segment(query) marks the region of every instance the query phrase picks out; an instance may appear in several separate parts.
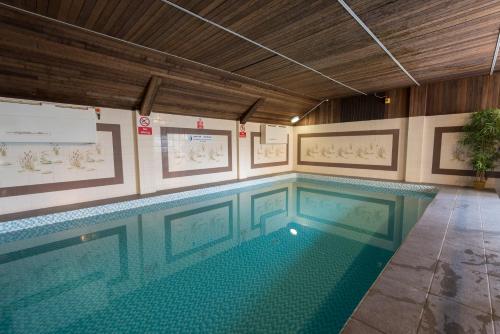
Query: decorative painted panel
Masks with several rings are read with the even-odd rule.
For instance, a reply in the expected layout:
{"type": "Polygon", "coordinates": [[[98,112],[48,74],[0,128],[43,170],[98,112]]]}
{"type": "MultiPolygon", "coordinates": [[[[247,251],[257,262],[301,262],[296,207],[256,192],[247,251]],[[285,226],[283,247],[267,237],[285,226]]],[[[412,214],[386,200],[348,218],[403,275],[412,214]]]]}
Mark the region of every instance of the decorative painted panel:
{"type": "Polygon", "coordinates": [[[260,139],[260,132],[251,132],[251,169],[276,166],[284,165],[288,165],[289,161],[289,144],[261,144],[260,139]]]}
{"type": "Polygon", "coordinates": [[[232,170],[232,162],[231,131],[221,130],[215,130],[161,127],[161,134],[162,159],[163,169],[163,178],[179,177],[192,175],[225,172],[232,170]]]}
{"type": "Polygon", "coordinates": [[[344,132],[314,133],[298,134],[298,152],[297,161],[298,165],[305,165],[335,167],[353,168],[396,171],[398,162],[399,129],[391,129],[387,130],[376,130],[344,132]]]}
{"type": "Polygon", "coordinates": [[[120,124],[97,124],[97,143],[85,145],[79,144],[11,143],[0,143],[0,171],[2,175],[0,193],[0,197],[14,196],[37,193],[99,186],[123,183],[122,152],[120,134],[120,124]]]}
{"type": "MultiPolygon", "coordinates": [[[[459,144],[459,142],[462,132],[462,126],[453,126],[451,127],[436,127],[434,133],[434,144],[433,149],[432,172],[434,174],[456,175],[467,176],[474,176],[475,174],[468,161],[469,157],[469,152],[465,147],[459,144]]],[[[487,173],[488,177],[500,178],[500,171],[495,171],[487,173]]]]}
{"type": "Polygon", "coordinates": [[[174,261],[185,256],[190,255],[224,241],[231,239],[233,235],[233,201],[226,202],[204,207],[175,214],[165,217],[165,235],[166,253],[167,261],[174,261]]]}
{"type": "Polygon", "coordinates": [[[282,188],[257,194],[251,196],[251,229],[257,229],[264,223],[266,219],[280,215],[288,215],[288,188],[282,188]]]}
{"type": "Polygon", "coordinates": [[[342,228],[361,233],[392,241],[394,237],[395,211],[395,202],[387,200],[349,194],[332,192],[323,190],[297,187],[297,216],[321,223],[332,225],[342,228]]]}

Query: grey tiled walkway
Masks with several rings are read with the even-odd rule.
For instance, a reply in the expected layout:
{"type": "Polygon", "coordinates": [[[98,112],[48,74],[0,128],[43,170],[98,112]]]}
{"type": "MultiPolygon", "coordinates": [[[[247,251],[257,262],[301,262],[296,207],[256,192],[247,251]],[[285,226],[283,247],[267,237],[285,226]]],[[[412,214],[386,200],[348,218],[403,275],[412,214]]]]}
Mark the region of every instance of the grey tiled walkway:
{"type": "Polygon", "coordinates": [[[500,200],[495,193],[459,188],[443,187],[384,271],[362,301],[346,326],[343,333],[496,333],[500,333],[500,200]]]}

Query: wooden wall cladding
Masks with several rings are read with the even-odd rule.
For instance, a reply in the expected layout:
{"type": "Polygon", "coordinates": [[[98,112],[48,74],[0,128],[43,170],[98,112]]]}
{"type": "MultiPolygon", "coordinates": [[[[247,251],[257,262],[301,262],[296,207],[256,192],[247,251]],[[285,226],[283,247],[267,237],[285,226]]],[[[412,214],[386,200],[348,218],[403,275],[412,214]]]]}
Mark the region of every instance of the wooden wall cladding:
{"type": "MultiPolygon", "coordinates": [[[[463,113],[468,113],[488,108],[500,108],[500,72],[496,72],[492,75],[484,75],[424,84],[420,86],[415,86],[390,90],[384,94],[391,99],[391,103],[385,105],[385,115],[381,118],[379,112],[371,110],[370,104],[358,103],[356,108],[352,108],[349,118],[357,121],[375,119],[441,115],[463,113]]],[[[334,123],[346,121],[348,117],[342,119],[342,99],[332,99],[325,107],[319,108],[300,121],[298,125],[308,125],[334,123]]],[[[348,98],[352,100],[369,99],[365,95],[348,98]]]]}
{"type": "Polygon", "coordinates": [[[386,97],[390,99],[390,103],[385,105],[384,119],[385,118],[387,119],[409,117],[410,88],[400,88],[398,89],[393,89],[386,92],[386,97]]]}
{"type": "Polygon", "coordinates": [[[361,121],[375,119],[383,119],[385,111],[384,99],[385,98],[373,95],[363,96],[358,96],[343,98],[341,100],[341,122],[361,121]]]}
{"type": "Polygon", "coordinates": [[[145,49],[46,19],[28,14],[0,5],[0,74],[0,96],[125,109],[139,108],[151,77],[157,76],[163,79],[153,106],[153,112],[181,114],[236,120],[259,98],[266,98],[264,102],[248,121],[289,124],[292,116],[303,113],[316,104],[317,100],[281,89],[154,51],[145,49]]]}
{"type": "Polygon", "coordinates": [[[339,123],[341,120],[341,99],[339,98],[337,99],[332,99],[322,104],[316,109],[314,110],[305,117],[298,122],[297,125],[313,125],[320,124],[339,123]]]}
{"type": "Polygon", "coordinates": [[[373,95],[332,99],[324,103],[319,107],[301,120],[297,125],[313,125],[346,122],[408,117],[409,112],[410,92],[410,88],[400,88],[390,90],[384,93],[377,93],[377,97],[373,95]],[[388,97],[392,100],[390,104],[385,104],[384,97],[388,97]]]}
{"type": "Polygon", "coordinates": [[[472,112],[487,108],[496,108],[500,106],[500,73],[496,73],[492,76],[487,75],[471,77],[462,79],[439,82],[427,84],[426,115],[440,115],[472,112]]]}
{"type": "Polygon", "coordinates": [[[488,108],[496,108],[500,107],[500,73],[495,73],[492,75],[477,76],[453,80],[425,84],[419,87],[411,87],[409,116],[429,116],[472,112],[488,108]]]}

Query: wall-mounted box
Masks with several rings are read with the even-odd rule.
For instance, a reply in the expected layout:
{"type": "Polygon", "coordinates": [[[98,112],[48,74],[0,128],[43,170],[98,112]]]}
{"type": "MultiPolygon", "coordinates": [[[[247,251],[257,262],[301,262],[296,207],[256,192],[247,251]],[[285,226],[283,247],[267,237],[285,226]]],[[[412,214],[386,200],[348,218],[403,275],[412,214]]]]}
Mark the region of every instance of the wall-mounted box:
{"type": "Polygon", "coordinates": [[[0,142],[14,142],[23,143],[27,142],[56,143],[82,143],[86,144],[95,143],[97,134],[96,127],[96,116],[93,109],[81,108],[76,108],[40,103],[22,103],[0,102],[0,142]]]}
{"type": "Polygon", "coordinates": [[[286,126],[278,125],[263,124],[261,127],[261,144],[286,144],[288,141],[288,130],[286,126]]]}

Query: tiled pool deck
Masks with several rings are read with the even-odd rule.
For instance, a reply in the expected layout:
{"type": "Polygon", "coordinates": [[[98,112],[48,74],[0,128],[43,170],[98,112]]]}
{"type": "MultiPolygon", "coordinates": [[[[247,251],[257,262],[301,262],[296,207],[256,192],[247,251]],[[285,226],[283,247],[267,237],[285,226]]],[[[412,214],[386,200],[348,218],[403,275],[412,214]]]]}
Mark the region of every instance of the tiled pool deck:
{"type": "Polygon", "coordinates": [[[441,187],[440,191],[398,251],[366,295],[343,330],[343,334],[360,333],[496,333],[500,333],[500,201],[496,193],[475,191],[470,189],[441,187]]]}

